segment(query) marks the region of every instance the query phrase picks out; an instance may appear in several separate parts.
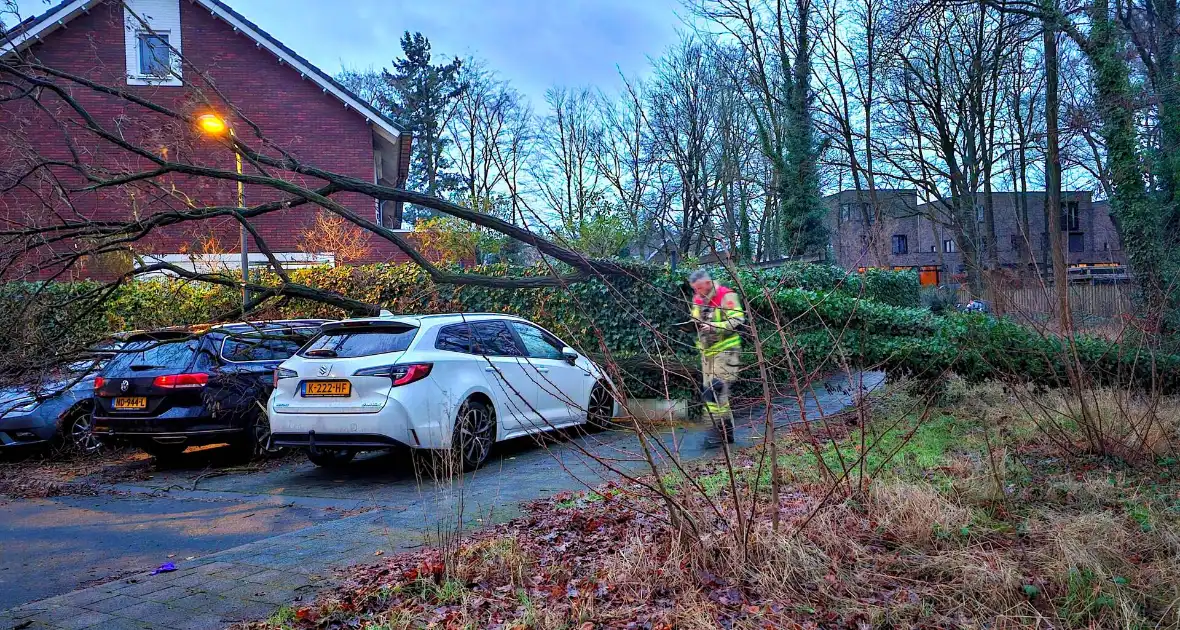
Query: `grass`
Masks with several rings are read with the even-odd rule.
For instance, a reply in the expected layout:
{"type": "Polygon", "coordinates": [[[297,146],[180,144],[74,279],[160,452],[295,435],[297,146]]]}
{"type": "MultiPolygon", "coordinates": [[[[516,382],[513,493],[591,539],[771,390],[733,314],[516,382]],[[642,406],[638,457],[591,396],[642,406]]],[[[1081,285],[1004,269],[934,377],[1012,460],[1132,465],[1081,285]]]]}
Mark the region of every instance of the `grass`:
{"type": "Polygon", "coordinates": [[[283,605],[278,609],[267,619],[266,623],[275,628],[285,630],[292,627],[297,620],[296,611],[291,605],[283,605]]]}
{"type": "MultiPolygon", "coordinates": [[[[759,449],[735,452],[733,473],[715,461],[661,478],[702,530],[696,535],[672,531],[663,523],[638,516],[661,511],[660,502],[637,494],[638,485],[558,497],[500,531],[479,533],[446,560],[446,571],[420,576],[412,557],[366,581],[368,596],[356,610],[333,621],[363,620],[368,628],[469,627],[539,628],[623,627],[635,623],[653,627],[933,627],[1180,628],[1180,490],[1176,458],[1164,455],[1135,465],[1122,458],[1061,454],[1061,445],[1037,430],[1037,420],[1009,389],[990,386],[959,391],[925,416],[915,410],[914,400],[893,389],[875,403],[866,425],[819,436],[815,443],[803,431],[786,432],[778,448],[784,474],[780,531],[771,528],[765,507],[740,544],[735,538],[732,502],[723,500],[735,484],[744,499],[762,492],[762,507],[769,503],[770,470],[759,470],[759,449]],[[819,466],[860,482],[860,455],[864,454],[865,483],[836,481],[819,466]]],[[[266,622],[266,629],[314,627],[288,610],[266,622]]],[[[1167,426],[1152,432],[1153,450],[1166,445],[1167,426]]],[[[320,604],[320,610],[346,610],[337,602],[320,604]]]]}

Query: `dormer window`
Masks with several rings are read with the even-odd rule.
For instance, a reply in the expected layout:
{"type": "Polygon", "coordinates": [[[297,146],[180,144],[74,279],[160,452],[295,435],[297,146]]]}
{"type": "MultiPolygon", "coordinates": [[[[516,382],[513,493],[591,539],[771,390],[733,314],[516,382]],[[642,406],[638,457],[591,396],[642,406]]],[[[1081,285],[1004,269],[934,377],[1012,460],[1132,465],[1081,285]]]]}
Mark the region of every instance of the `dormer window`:
{"type": "Polygon", "coordinates": [[[138,39],[139,75],[164,78],[171,75],[171,51],[169,47],[169,35],[165,33],[140,33],[138,39]]]}

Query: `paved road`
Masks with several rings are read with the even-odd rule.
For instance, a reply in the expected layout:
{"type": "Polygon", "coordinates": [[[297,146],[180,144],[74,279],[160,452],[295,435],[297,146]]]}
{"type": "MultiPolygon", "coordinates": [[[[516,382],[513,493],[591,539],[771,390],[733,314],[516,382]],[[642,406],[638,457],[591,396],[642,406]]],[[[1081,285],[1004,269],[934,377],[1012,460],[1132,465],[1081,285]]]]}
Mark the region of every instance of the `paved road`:
{"type": "MultiPolygon", "coordinates": [[[[643,471],[637,440],[627,432],[564,435],[540,444],[528,438],[501,446],[490,464],[470,475],[442,481],[418,474],[406,453],[383,453],[361,458],[344,470],[328,471],[296,459],[255,474],[211,475],[199,453],[181,469],[158,472],[149,480],[110,487],[122,496],[70,497],[0,504],[0,608],[32,602],[0,613],[0,628],[220,628],[234,621],[264,617],[277,606],[329,585],[332,569],[374,560],[376,551],[391,553],[432,543],[441,528],[453,527],[460,509],[470,525],[503,521],[516,515],[520,502],[571,489],[582,489],[614,476],[594,458],[622,470],[643,471]],[[149,577],[145,571],[171,560],[180,570],[149,577]]],[[[710,454],[708,431],[699,426],[663,433],[660,441],[686,461],[710,454]]],[[[846,407],[851,398],[845,377],[817,386],[815,399],[806,401],[809,416],[846,407]]],[[[738,442],[749,442],[765,417],[765,407],[738,413],[738,442]]],[[[771,410],[778,424],[790,423],[800,416],[794,403],[784,402],[771,410]]],[[[869,374],[863,384],[873,388],[882,382],[880,374],[869,374]]]]}

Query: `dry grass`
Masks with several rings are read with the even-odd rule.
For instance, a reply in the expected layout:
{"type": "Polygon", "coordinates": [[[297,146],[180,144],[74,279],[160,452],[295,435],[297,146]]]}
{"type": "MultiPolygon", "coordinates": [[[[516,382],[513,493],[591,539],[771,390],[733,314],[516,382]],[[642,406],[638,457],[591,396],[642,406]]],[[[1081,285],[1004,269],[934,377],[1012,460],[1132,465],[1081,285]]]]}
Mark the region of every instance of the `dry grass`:
{"type": "Polygon", "coordinates": [[[520,544],[515,536],[478,541],[462,547],[448,564],[448,568],[453,578],[464,583],[474,583],[483,581],[507,584],[513,588],[523,588],[536,560],[520,544]]]}
{"type": "MultiPolygon", "coordinates": [[[[1180,495],[1174,473],[1158,467],[1126,466],[1110,458],[1063,459],[1034,421],[1035,409],[1068,409],[1068,400],[1055,393],[1041,399],[1041,407],[1030,407],[1017,388],[994,385],[953,392],[934,426],[957,433],[940,436],[900,427],[898,433],[916,437],[897,456],[931,465],[889,468],[858,489],[817,480],[792,486],[780,498],[781,529],[773,531],[764,508],[743,542],[735,541],[733,504],[721,500],[719,516],[681,486],[679,495],[703,530],[697,537],[631,515],[659,511],[660,505],[617,489],[604,501],[554,500],[514,529],[469,541],[450,557],[445,580],[423,592],[415,621],[407,622],[406,607],[382,609],[379,617],[389,627],[424,627],[441,601],[455,612],[451,627],[549,628],[718,628],[814,627],[835,628],[1180,628],[1180,495]],[[480,606],[489,589],[493,593],[528,592],[529,597],[510,604],[512,619],[497,626],[480,606]],[[557,541],[571,550],[555,557],[551,552],[557,541]]],[[[1104,414],[1122,413],[1127,422],[1109,427],[1162,427],[1142,441],[1144,445],[1174,444],[1176,400],[1145,401],[1113,393],[1101,406],[1104,414]]],[[[915,398],[900,397],[880,404],[880,423],[913,411],[915,398]]],[[[808,447],[788,440],[783,445],[787,462],[807,462],[808,447]]],[[[856,429],[835,436],[847,454],[862,448],[856,429]]],[[[702,466],[697,479],[717,477],[717,468],[702,466]]],[[[743,494],[761,485],[738,484],[743,494]]]]}
{"type": "Polygon", "coordinates": [[[1141,393],[1105,388],[1087,389],[1079,396],[1070,392],[1056,391],[1041,395],[1025,392],[1029,398],[1026,405],[1032,412],[1033,420],[1047,432],[1055,432],[1068,436],[1076,450],[1101,455],[1112,455],[1133,463],[1146,463],[1160,457],[1176,457],[1180,452],[1180,397],[1152,397],[1141,393]]]}
{"type": "Polygon", "coordinates": [[[945,497],[932,487],[882,480],[871,487],[866,507],[868,516],[887,535],[903,544],[923,548],[931,546],[940,535],[953,534],[959,532],[969,524],[970,515],[967,509],[945,497]]]}

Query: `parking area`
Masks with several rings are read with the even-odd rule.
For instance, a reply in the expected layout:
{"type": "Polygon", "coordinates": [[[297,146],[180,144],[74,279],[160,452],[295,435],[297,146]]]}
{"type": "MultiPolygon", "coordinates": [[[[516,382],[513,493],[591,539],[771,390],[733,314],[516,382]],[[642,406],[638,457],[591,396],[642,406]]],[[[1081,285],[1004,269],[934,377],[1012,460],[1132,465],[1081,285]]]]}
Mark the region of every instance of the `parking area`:
{"type": "MultiPolygon", "coordinates": [[[[415,467],[409,453],[382,451],[364,455],[340,470],[318,468],[297,454],[261,465],[235,465],[215,448],[186,453],[172,468],[163,471],[136,457],[111,463],[125,471],[115,476],[108,470],[81,476],[60,496],[6,499],[0,505],[0,626],[5,629],[33,620],[51,627],[84,627],[79,619],[107,627],[219,627],[250,614],[257,615],[330,582],[333,569],[436,541],[439,532],[451,529],[460,513],[469,527],[513,518],[521,502],[596,484],[614,476],[609,469],[640,471],[646,466],[636,437],[629,431],[587,432],[574,430],[540,440],[522,438],[499,445],[485,466],[464,476],[438,479],[415,467]],[[150,577],[146,573],[170,561],[178,570],[150,577]],[[184,626],[158,620],[186,610],[184,626]],[[69,610],[71,622],[53,621],[69,610]]],[[[699,458],[714,452],[706,426],[688,426],[660,433],[660,442],[684,460],[699,458]]],[[[808,413],[834,412],[852,399],[838,388],[816,386],[816,400],[808,402],[808,413]]],[[[766,407],[745,408],[738,419],[738,443],[749,443],[765,418],[766,407]]],[[[796,406],[786,400],[771,411],[781,425],[799,417],[796,406]]]]}

